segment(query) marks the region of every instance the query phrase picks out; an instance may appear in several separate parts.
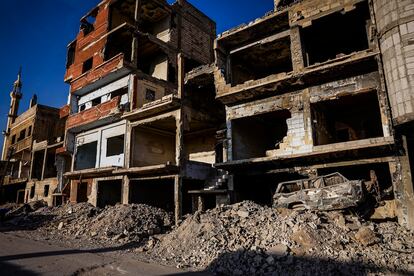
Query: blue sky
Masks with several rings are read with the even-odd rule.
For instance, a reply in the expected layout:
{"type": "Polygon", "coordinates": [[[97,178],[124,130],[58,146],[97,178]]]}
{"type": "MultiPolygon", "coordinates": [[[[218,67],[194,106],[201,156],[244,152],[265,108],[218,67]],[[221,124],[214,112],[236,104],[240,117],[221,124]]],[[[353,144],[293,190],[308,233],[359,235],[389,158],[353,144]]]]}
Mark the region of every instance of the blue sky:
{"type": "MultiPolygon", "coordinates": [[[[62,81],[65,72],[66,50],[67,44],[75,38],[79,28],[79,19],[101,0],[0,0],[0,131],[5,129],[10,99],[9,94],[21,64],[23,68],[23,98],[20,105],[19,113],[27,109],[31,96],[36,93],[40,104],[60,107],[66,104],[69,86],[62,81]]],[[[218,33],[262,16],[273,8],[273,0],[188,0],[195,6],[216,21],[218,33]]],[[[0,148],[4,137],[0,136],[0,148]]]]}

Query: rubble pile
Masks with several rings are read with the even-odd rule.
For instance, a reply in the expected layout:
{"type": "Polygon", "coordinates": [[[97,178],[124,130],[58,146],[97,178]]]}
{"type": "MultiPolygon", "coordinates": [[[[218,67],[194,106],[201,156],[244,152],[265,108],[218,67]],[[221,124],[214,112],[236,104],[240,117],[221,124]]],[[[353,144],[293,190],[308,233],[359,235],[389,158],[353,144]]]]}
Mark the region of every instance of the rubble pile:
{"type": "Polygon", "coordinates": [[[147,246],[148,253],[153,259],[175,264],[179,267],[189,267],[199,269],[207,269],[218,274],[229,275],[243,275],[302,274],[319,274],[323,273],[334,274],[364,274],[368,272],[377,273],[392,271],[402,272],[413,269],[414,259],[414,233],[403,228],[393,221],[380,224],[362,221],[356,217],[336,212],[311,212],[263,207],[251,202],[243,202],[230,206],[225,206],[187,217],[179,227],[163,237],[156,243],[151,239],[152,248],[147,246]]]}
{"type": "Polygon", "coordinates": [[[51,208],[46,207],[38,209],[30,213],[17,216],[9,221],[10,224],[30,228],[36,228],[40,231],[45,232],[50,237],[59,237],[63,235],[65,238],[88,239],[103,241],[119,242],[140,241],[141,239],[152,235],[161,233],[170,227],[173,221],[170,214],[161,209],[139,204],[108,206],[103,209],[97,208],[87,203],[82,203],[78,204],[68,204],[63,206],[51,208]]]}

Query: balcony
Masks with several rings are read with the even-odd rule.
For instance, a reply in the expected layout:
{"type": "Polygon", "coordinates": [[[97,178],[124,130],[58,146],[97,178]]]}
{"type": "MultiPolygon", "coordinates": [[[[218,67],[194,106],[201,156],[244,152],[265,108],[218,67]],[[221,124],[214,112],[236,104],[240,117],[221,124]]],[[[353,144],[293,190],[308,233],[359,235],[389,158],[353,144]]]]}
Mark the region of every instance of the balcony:
{"type": "Polygon", "coordinates": [[[84,130],[106,124],[118,119],[120,116],[121,112],[119,108],[120,100],[120,95],[107,102],[100,104],[89,109],[76,114],[70,115],[66,123],[66,129],[71,131],[76,132],[84,130]]]}

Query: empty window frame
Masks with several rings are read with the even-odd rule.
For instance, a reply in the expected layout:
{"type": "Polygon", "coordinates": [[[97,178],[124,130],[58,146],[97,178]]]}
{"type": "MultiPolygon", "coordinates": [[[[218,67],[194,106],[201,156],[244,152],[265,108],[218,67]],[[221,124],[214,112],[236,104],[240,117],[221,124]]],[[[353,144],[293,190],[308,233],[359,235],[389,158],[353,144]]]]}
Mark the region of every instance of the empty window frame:
{"type": "Polygon", "coordinates": [[[67,55],[66,69],[67,68],[68,68],[73,64],[75,59],[76,45],[77,42],[75,41],[68,46],[67,55]]]}
{"type": "Polygon", "coordinates": [[[21,130],[19,134],[19,136],[17,140],[18,142],[24,139],[25,139],[26,132],[25,128],[24,130],[21,130]]]}
{"type": "Polygon", "coordinates": [[[16,142],[16,135],[13,135],[11,139],[11,144],[15,144],[16,142]]]}
{"type": "Polygon", "coordinates": [[[44,197],[48,197],[49,196],[49,192],[50,186],[48,185],[44,185],[43,195],[44,197]]]}
{"type": "Polygon", "coordinates": [[[369,48],[369,41],[367,31],[370,17],[367,2],[360,5],[356,5],[355,9],[346,13],[339,12],[325,16],[319,19],[313,21],[311,26],[306,27],[301,30],[302,36],[302,41],[304,46],[305,60],[307,66],[323,62],[337,58],[341,56],[364,50],[369,48]]]}
{"type": "Polygon", "coordinates": [[[108,157],[120,155],[124,153],[124,135],[118,135],[120,136],[111,137],[107,139],[107,143],[106,156],[108,157]]]}
{"type": "Polygon", "coordinates": [[[32,126],[29,126],[27,135],[29,138],[32,134],[32,126]]]}
{"type": "Polygon", "coordinates": [[[84,144],[77,147],[77,151],[75,165],[75,170],[81,170],[86,169],[95,168],[96,164],[97,146],[98,142],[97,141],[89,143],[85,144],[84,144]]]}
{"type": "Polygon", "coordinates": [[[82,72],[83,73],[85,73],[91,70],[93,66],[93,58],[94,57],[90,58],[83,63],[82,72]]]}
{"type": "Polygon", "coordinates": [[[30,191],[30,195],[29,195],[31,200],[32,199],[33,199],[35,195],[35,183],[32,187],[31,185],[30,191]]]}
{"type": "Polygon", "coordinates": [[[81,25],[80,29],[83,31],[84,35],[85,36],[92,32],[94,29],[94,24],[96,20],[97,15],[99,10],[98,6],[97,8],[96,8],[84,17],[81,20],[81,25]]]}
{"type": "Polygon", "coordinates": [[[150,89],[146,89],[145,96],[145,100],[150,101],[155,101],[156,96],[156,92],[154,90],[150,89]]]}

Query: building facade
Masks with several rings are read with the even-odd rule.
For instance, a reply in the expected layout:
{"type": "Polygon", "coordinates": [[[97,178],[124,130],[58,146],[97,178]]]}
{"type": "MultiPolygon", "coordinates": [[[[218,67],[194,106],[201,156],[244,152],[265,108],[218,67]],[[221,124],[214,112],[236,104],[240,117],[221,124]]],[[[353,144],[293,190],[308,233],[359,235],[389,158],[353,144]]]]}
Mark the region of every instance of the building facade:
{"type": "Polygon", "coordinates": [[[227,137],[225,162],[215,166],[230,171],[233,176],[232,183],[229,187],[235,201],[249,199],[271,205],[272,196],[279,182],[339,172],[349,179],[370,180],[374,171],[382,192],[393,190],[393,194],[384,197],[394,203],[396,215],[401,223],[412,227],[414,222],[413,187],[409,158],[412,154],[406,144],[411,142],[398,129],[400,124],[410,121],[413,82],[410,73],[410,27],[413,22],[413,6],[406,1],[363,1],[355,0],[329,1],[310,0],[306,1],[275,1],[275,11],[247,25],[225,32],[218,37],[215,48],[217,67],[215,73],[218,100],[226,104],[227,137]],[[398,63],[402,66],[401,71],[396,67],[398,63]]]}

